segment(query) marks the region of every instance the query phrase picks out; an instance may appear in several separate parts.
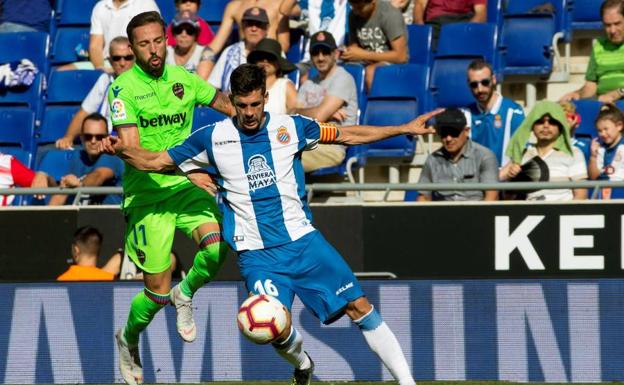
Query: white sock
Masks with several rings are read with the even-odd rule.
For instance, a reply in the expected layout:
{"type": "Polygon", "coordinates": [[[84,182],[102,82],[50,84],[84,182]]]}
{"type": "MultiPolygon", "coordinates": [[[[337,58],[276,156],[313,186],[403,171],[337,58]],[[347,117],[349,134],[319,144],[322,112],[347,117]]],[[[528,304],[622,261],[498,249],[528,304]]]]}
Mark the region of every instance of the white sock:
{"type": "Polygon", "coordinates": [[[408,365],[401,348],[394,334],[382,319],[378,312],[373,309],[363,317],[354,321],[361,329],[365,339],[372,351],[376,353],[400,385],[415,385],[416,383],[412,376],[408,365]]]}
{"type": "Polygon", "coordinates": [[[301,336],[294,327],[291,327],[291,332],[285,342],[279,343],[273,343],[273,345],[279,355],[280,355],[290,363],[297,369],[307,369],[311,367],[311,360],[302,348],[303,340],[301,336]]]}

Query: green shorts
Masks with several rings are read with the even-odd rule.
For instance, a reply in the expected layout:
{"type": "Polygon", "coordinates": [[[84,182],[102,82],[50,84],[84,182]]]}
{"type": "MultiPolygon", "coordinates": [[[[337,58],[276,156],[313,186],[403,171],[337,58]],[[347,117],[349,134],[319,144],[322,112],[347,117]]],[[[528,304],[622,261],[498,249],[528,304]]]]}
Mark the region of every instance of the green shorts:
{"type": "Polygon", "coordinates": [[[170,253],[176,228],[181,229],[189,238],[197,227],[205,223],[221,223],[221,217],[215,199],[202,190],[193,186],[193,187],[183,190],[165,200],[148,205],[125,208],[124,212],[127,224],[125,238],[125,249],[132,260],[139,268],[148,273],[160,273],[170,268],[171,262],[170,253]]]}

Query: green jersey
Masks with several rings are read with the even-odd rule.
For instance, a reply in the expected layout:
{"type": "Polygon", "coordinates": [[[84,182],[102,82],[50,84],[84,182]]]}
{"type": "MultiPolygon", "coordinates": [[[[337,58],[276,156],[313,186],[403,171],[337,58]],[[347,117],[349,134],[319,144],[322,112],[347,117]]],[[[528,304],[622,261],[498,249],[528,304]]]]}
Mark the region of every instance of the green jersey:
{"type": "MultiPolygon", "coordinates": [[[[116,128],[137,126],[140,137],[140,144],[143,148],[153,151],[163,151],[183,142],[191,133],[194,107],[198,104],[210,105],[216,94],[216,89],[196,75],[188,72],[182,66],[165,65],[163,75],[159,78],[152,77],[135,64],[132,68],[119,76],[110,87],[108,96],[111,110],[112,125],[116,128]]],[[[186,177],[172,174],[166,175],[139,171],[127,164],[123,177],[124,199],[123,206],[128,207],[144,205],[164,200],[184,189],[193,186],[186,177]]]]}

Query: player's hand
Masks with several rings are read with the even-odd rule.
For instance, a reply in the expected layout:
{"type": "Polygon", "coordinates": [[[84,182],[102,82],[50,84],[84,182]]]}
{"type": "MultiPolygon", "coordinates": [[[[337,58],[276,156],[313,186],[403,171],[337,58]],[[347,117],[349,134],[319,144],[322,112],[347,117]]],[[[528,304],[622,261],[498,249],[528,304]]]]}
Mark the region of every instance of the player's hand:
{"type": "Polygon", "coordinates": [[[427,125],[428,120],[444,111],[443,107],[432,111],[421,115],[407,124],[408,133],[412,135],[421,135],[435,133],[435,129],[431,126],[427,125]]]}
{"type": "Polygon", "coordinates": [[[119,138],[115,136],[110,136],[110,135],[98,142],[98,152],[111,155],[115,155],[122,152],[124,148],[123,144],[119,138]]]}
{"type": "Polygon", "coordinates": [[[73,139],[67,137],[63,137],[55,141],[55,147],[59,149],[73,149],[73,139]]]}
{"type": "Polygon", "coordinates": [[[187,178],[194,184],[205,191],[210,195],[215,196],[217,192],[217,185],[209,174],[204,171],[197,170],[187,173],[187,178]]]}

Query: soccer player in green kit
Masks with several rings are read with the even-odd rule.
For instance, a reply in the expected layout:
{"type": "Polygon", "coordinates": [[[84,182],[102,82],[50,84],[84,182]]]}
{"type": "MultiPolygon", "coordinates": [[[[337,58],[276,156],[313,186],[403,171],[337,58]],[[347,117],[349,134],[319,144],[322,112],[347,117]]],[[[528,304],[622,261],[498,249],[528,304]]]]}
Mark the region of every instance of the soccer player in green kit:
{"type": "MultiPolygon", "coordinates": [[[[200,287],[212,280],[224,261],[227,248],[221,238],[220,215],[214,198],[194,185],[184,176],[140,172],[127,164],[123,180],[124,194],[123,209],[127,224],[125,250],[137,266],[143,270],[145,288],[133,298],[126,326],[116,332],[120,370],[124,381],[131,385],[143,383],[143,376],[138,347],[139,336],[159,310],[170,302],[176,307],[178,333],[187,342],[192,342],[197,334],[192,316],[191,298],[200,287]],[[194,259],[194,264],[184,280],[171,290],[170,252],[176,227],[195,240],[200,248],[194,259]]],[[[136,60],[134,66],[116,79],[108,90],[112,123],[121,141],[128,145],[158,151],[167,149],[181,143],[190,134],[195,104],[207,105],[230,116],[234,115],[234,110],[228,98],[197,76],[186,71],[183,67],[165,65],[166,47],[165,23],[157,12],[145,12],[134,17],[127,26],[127,32],[136,60]]]]}

